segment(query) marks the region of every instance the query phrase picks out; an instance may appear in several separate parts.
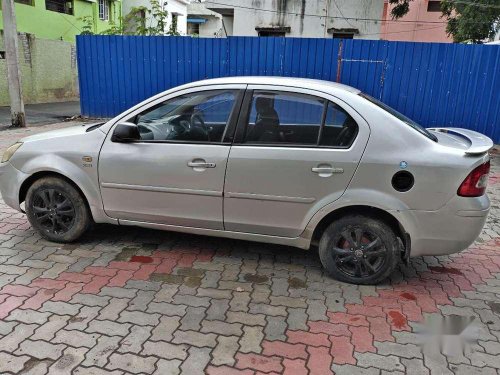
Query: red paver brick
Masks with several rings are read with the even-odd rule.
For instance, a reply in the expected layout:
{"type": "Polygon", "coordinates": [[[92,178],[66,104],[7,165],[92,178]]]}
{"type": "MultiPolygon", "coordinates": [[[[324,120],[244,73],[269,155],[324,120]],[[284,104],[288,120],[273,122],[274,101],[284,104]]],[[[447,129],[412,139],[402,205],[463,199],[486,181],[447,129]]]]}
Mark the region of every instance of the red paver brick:
{"type": "Polygon", "coordinates": [[[134,273],[132,278],[135,280],[148,280],[151,274],[155,272],[157,265],[151,264],[145,264],[141,265],[141,266],[139,270],[138,270],[134,273]]]}
{"type": "Polygon", "coordinates": [[[422,312],[430,313],[437,312],[439,311],[436,305],[436,302],[428,295],[420,295],[418,299],[416,301],[417,305],[421,308],[422,312]]]}
{"type": "Polygon", "coordinates": [[[81,291],[85,284],[81,283],[75,283],[69,282],[64,289],[61,290],[56,293],[52,299],[54,301],[68,301],[77,293],[81,291]]]}
{"type": "Polygon", "coordinates": [[[410,329],[407,323],[407,319],[406,316],[399,311],[396,310],[392,310],[388,309],[387,311],[389,322],[393,330],[400,331],[409,331],[410,329]]]}
{"type": "Polygon", "coordinates": [[[242,369],[250,369],[258,371],[267,372],[271,372],[273,371],[280,372],[283,370],[282,361],[280,358],[274,357],[267,357],[262,355],[251,353],[246,354],[240,353],[236,353],[236,367],[242,369]]]}
{"type": "Polygon", "coordinates": [[[162,259],[161,263],[158,266],[155,272],[158,273],[170,274],[172,271],[177,265],[177,259],[162,259]]]}
{"type": "Polygon", "coordinates": [[[374,341],[378,341],[382,342],[385,341],[394,342],[395,340],[391,333],[391,328],[385,317],[368,317],[368,322],[369,320],[370,325],[369,329],[371,334],[373,335],[374,341]]]}
{"type": "Polygon", "coordinates": [[[252,370],[247,369],[245,370],[237,369],[226,366],[217,367],[213,366],[209,366],[206,370],[206,374],[209,375],[253,375],[256,373],[252,370]]]}
{"type": "Polygon", "coordinates": [[[368,306],[357,304],[346,304],[345,307],[347,311],[348,314],[360,315],[374,317],[385,317],[386,314],[383,311],[382,307],[378,306],[368,306]]]}
{"type": "Polygon", "coordinates": [[[142,264],[134,262],[116,261],[111,261],[108,266],[109,268],[113,268],[123,270],[131,270],[135,271],[139,269],[141,265],[142,264]]]}
{"type": "Polygon", "coordinates": [[[354,315],[341,312],[330,312],[326,314],[328,314],[331,323],[338,323],[345,324],[349,326],[368,326],[368,321],[367,321],[365,316],[361,315],[354,315]]]}
{"type": "Polygon", "coordinates": [[[20,308],[23,309],[31,309],[36,310],[40,308],[43,304],[45,302],[49,300],[54,296],[57,291],[57,289],[40,289],[35,295],[27,299],[20,308]]]}
{"type": "Polygon", "coordinates": [[[355,350],[362,353],[367,352],[376,352],[376,348],[373,345],[373,336],[369,331],[368,327],[359,326],[357,327],[349,327],[349,329],[352,333],[351,341],[354,346],[355,350]]]}
{"type": "Polygon", "coordinates": [[[302,343],[306,345],[315,346],[330,346],[330,343],[326,334],[322,333],[312,333],[304,331],[299,331],[301,330],[295,331],[289,330],[285,333],[288,337],[288,343],[302,343]]]}
{"type": "Polygon", "coordinates": [[[306,367],[306,362],[305,360],[297,359],[284,359],[283,362],[284,370],[283,375],[306,375],[308,374],[308,370],[306,367]]]}
{"type": "Polygon", "coordinates": [[[398,308],[399,306],[397,299],[389,298],[385,298],[370,296],[365,296],[367,297],[363,297],[364,304],[367,306],[379,306],[383,308],[398,308]]]}
{"type": "Polygon", "coordinates": [[[11,311],[17,308],[23,304],[27,297],[23,296],[9,296],[0,306],[0,319],[3,319],[8,316],[11,311]]]}
{"type": "Polygon", "coordinates": [[[108,268],[106,267],[90,266],[85,268],[84,273],[89,274],[100,276],[106,276],[111,277],[115,275],[116,275],[117,271],[116,269],[108,268]]]}
{"type": "Polygon", "coordinates": [[[334,374],[331,370],[332,358],[328,348],[324,347],[308,347],[307,349],[310,355],[307,364],[307,368],[310,370],[309,375],[323,375],[334,374]]]}
{"type": "Polygon", "coordinates": [[[31,287],[22,285],[14,284],[10,284],[5,286],[4,286],[1,291],[2,294],[6,294],[16,296],[22,296],[29,297],[34,296],[37,292],[39,288],[37,287],[31,287]]]}
{"type": "Polygon", "coordinates": [[[47,289],[63,289],[68,282],[64,280],[59,280],[43,278],[40,278],[33,281],[30,286],[42,288],[47,289]]]}
{"type": "Polygon", "coordinates": [[[415,301],[409,301],[402,303],[401,306],[402,311],[410,321],[418,322],[423,320],[421,309],[417,304],[415,301]]]}
{"type": "Polygon", "coordinates": [[[87,283],[91,281],[93,276],[93,275],[88,274],[78,273],[63,272],[56,278],[59,280],[63,280],[72,282],[77,283],[87,283]]]}
{"type": "Polygon", "coordinates": [[[127,281],[131,279],[135,271],[133,270],[119,270],[117,274],[117,275],[110,279],[108,285],[106,286],[115,287],[123,287],[126,283],[127,281]]]}
{"type": "Polygon", "coordinates": [[[348,325],[341,323],[331,323],[323,321],[313,321],[307,323],[310,328],[309,332],[314,333],[324,333],[328,335],[339,336],[351,336],[351,332],[348,329],[348,325]]]}
{"type": "Polygon", "coordinates": [[[291,344],[279,341],[264,341],[262,344],[263,350],[263,354],[267,356],[274,356],[274,355],[291,359],[295,359],[300,358],[304,359],[307,358],[306,346],[302,344],[291,344]]]}
{"type": "MultiPolygon", "coordinates": [[[[333,358],[333,363],[341,365],[346,364],[356,365],[356,361],[353,355],[354,347],[349,337],[340,336],[338,337],[330,337],[330,341],[332,342],[332,346],[330,352],[330,353],[333,358]]],[[[380,319],[379,317],[375,319],[380,319]]]]}
{"type": "Polygon", "coordinates": [[[183,254],[181,258],[179,259],[178,263],[178,267],[192,267],[193,264],[196,259],[197,255],[195,254],[183,254]]]}
{"type": "Polygon", "coordinates": [[[100,292],[101,289],[109,283],[110,279],[110,277],[106,276],[94,276],[94,277],[91,282],[85,285],[82,290],[82,293],[92,294],[96,294],[100,292]]]}

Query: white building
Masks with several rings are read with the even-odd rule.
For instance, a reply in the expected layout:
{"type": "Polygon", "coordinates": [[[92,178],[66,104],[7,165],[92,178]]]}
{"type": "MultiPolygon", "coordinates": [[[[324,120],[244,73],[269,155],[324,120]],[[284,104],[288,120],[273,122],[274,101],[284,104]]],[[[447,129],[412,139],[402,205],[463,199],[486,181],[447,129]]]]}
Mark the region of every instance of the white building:
{"type": "Polygon", "coordinates": [[[325,38],[334,37],[368,39],[379,39],[383,12],[384,0],[213,0],[208,0],[203,3],[206,8],[222,15],[222,28],[227,31],[227,35],[240,36],[275,36],[325,38]]]}
{"type": "Polygon", "coordinates": [[[224,26],[222,20],[222,15],[206,8],[204,3],[197,2],[191,2],[188,6],[187,31],[187,35],[203,37],[223,37],[227,36],[224,30],[224,26]]]}
{"type": "MultiPolygon", "coordinates": [[[[177,32],[181,35],[187,35],[187,7],[191,0],[159,0],[161,5],[164,5],[166,10],[168,11],[167,24],[165,32],[169,30],[174,20],[177,26],[177,32]]],[[[122,11],[123,17],[125,17],[135,8],[145,7],[146,8],[151,9],[151,4],[149,0],[123,0],[122,11]]],[[[144,13],[142,17],[147,17],[144,13]]]]}

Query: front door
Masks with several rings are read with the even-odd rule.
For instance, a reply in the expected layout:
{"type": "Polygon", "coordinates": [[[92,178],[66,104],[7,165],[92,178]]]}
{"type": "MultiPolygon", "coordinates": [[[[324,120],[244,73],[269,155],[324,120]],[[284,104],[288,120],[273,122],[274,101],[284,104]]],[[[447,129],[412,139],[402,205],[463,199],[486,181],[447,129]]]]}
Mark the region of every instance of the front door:
{"type": "Polygon", "coordinates": [[[301,234],[313,214],[323,207],[339,198],[347,187],[360,160],[369,135],[369,128],[365,121],[351,108],[340,100],[323,93],[303,89],[263,86],[249,86],[242,109],[235,140],[230,152],[226,176],[224,207],[224,222],[226,230],[290,237],[296,237],[301,234]]]}
{"type": "Polygon", "coordinates": [[[156,102],[147,108],[136,111],[122,121],[132,122],[137,124],[142,140],[131,143],[120,143],[110,140],[114,129],[110,131],[101,151],[99,162],[99,177],[105,213],[112,217],[125,220],[214,229],[223,229],[222,205],[225,170],[230,147],[230,141],[225,142],[226,132],[230,124],[235,122],[241,100],[242,92],[233,86],[226,89],[222,88],[184,93],[163,101],[156,102]]]}

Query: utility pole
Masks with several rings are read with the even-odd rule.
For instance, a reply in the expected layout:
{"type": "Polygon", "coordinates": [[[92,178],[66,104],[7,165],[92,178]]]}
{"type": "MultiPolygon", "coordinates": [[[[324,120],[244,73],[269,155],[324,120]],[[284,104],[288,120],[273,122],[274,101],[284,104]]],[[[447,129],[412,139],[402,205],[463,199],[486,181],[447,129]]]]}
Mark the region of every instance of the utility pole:
{"type": "Polygon", "coordinates": [[[2,0],[3,21],[4,31],[4,41],[6,56],[10,102],[11,114],[11,123],[13,127],[26,127],[23,98],[22,93],[21,79],[19,66],[18,45],[17,31],[14,4],[14,0],[2,0]]]}

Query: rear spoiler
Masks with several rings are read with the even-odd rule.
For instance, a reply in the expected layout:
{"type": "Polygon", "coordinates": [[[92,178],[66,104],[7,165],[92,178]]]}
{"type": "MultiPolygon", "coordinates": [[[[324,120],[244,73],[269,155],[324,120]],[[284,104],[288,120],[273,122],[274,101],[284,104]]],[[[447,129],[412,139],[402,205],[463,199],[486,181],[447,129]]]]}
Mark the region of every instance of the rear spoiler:
{"type": "Polygon", "coordinates": [[[493,148],[494,144],[492,140],[488,137],[480,133],[471,130],[460,128],[428,128],[429,131],[436,132],[444,133],[460,137],[469,144],[468,148],[464,150],[465,154],[470,155],[478,155],[483,154],[487,152],[493,148]]]}

